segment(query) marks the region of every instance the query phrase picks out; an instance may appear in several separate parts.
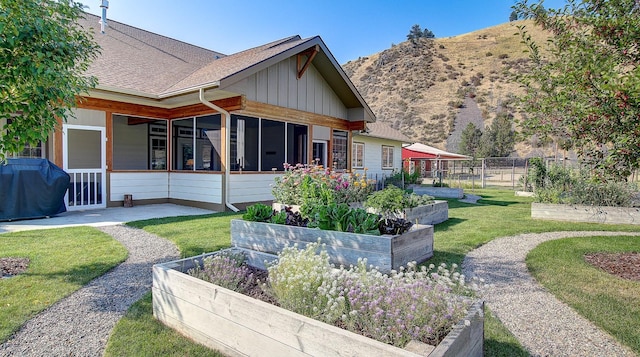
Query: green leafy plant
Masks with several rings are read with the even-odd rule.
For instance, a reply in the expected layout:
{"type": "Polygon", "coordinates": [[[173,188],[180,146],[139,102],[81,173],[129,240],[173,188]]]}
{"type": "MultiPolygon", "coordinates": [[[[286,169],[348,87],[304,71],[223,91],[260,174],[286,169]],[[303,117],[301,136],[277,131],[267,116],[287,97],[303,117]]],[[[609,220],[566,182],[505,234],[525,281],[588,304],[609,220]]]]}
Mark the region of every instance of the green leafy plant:
{"type": "Polygon", "coordinates": [[[379,219],[377,215],[369,213],[362,209],[356,208],[351,208],[346,204],[330,204],[328,205],[318,206],[314,207],[308,227],[328,230],[357,233],[375,234],[379,234],[377,230],[377,225],[379,219]]]}
{"type": "Polygon", "coordinates": [[[421,205],[433,203],[433,197],[426,195],[422,196],[414,193],[409,193],[397,187],[391,185],[370,195],[365,202],[365,206],[375,210],[386,218],[397,217],[398,215],[402,215],[405,209],[411,209],[421,205]]]}
{"type": "Polygon", "coordinates": [[[269,222],[274,212],[272,207],[262,204],[258,203],[247,207],[246,212],[242,215],[243,219],[247,221],[264,222],[269,222]]]}

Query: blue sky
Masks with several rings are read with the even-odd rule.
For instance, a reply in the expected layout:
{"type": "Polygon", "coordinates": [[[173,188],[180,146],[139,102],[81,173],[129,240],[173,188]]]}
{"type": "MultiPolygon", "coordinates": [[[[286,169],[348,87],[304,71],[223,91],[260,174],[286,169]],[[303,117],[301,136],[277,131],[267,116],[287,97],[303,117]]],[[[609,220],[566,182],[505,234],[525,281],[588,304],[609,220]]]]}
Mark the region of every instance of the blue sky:
{"type": "MultiPolygon", "coordinates": [[[[379,52],[405,40],[412,25],[417,24],[434,32],[437,37],[448,37],[466,33],[507,22],[515,0],[407,0],[371,0],[367,1],[333,0],[231,0],[110,0],[107,18],[226,54],[230,54],[292,35],[299,35],[303,38],[320,35],[340,64],[379,52]]],[[[100,0],[80,0],[89,7],[87,11],[94,14],[100,14],[100,0]]],[[[545,6],[556,8],[564,4],[564,0],[545,0],[545,6]]]]}

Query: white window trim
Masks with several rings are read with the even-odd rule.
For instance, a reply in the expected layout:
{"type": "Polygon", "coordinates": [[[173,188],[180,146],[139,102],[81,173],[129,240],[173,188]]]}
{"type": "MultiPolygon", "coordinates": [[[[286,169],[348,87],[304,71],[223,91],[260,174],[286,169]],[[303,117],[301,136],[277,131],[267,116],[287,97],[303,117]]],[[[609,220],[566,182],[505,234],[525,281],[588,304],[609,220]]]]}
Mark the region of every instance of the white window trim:
{"type": "Polygon", "coordinates": [[[382,157],[381,163],[382,169],[393,169],[394,167],[394,151],[395,147],[393,146],[386,145],[382,145],[381,153],[382,157]],[[391,151],[390,161],[389,165],[385,166],[385,149],[390,149],[391,151]]]}
{"type": "Polygon", "coordinates": [[[352,150],[352,167],[361,169],[365,167],[365,143],[363,142],[353,142],[352,145],[353,145],[352,150]],[[357,157],[355,153],[357,152],[356,147],[357,146],[358,146],[361,145],[362,147],[362,156],[361,160],[362,164],[358,166],[356,162],[357,157]]]}

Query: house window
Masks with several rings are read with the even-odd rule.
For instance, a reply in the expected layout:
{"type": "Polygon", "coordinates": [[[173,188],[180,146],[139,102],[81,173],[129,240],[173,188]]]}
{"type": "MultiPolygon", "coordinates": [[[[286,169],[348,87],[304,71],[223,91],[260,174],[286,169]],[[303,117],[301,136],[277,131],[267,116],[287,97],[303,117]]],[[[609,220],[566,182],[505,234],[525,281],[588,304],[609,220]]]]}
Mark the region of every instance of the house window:
{"type": "Polygon", "coordinates": [[[209,115],[207,116],[176,120],[172,121],[173,144],[173,170],[221,171],[221,115],[209,115]]]}
{"type": "Polygon", "coordinates": [[[163,120],[118,115],[114,115],[112,119],[113,147],[112,169],[117,170],[167,170],[167,122],[163,120]]]}
{"type": "Polygon", "coordinates": [[[346,131],[334,130],[333,133],[332,152],[333,168],[337,170],[347,170],[348,150],[348,134],[346,131]]]}
{"type": "MultiPolygon", "coordinates": [[[[13,153],[9,153],[7,156],[10,158],[44,158],[43,146],[41,141],[38,141],[35,145],[30,144],[26,144],[21,152],[13,153]]],[[[12,124],[12,119],[8,118],[6,121],[6,125],[12,124]]],[[[0,119],[0,129],[4,126],[1,125],[2,119],[0,119]]]]}
{"type": "Polygon", "coordinates": [[[394,156],[394,147],[392,146],[382,146],[382,168],[385,169],[392,169],[394,166],[393,160],[394,156]]]}
{"type": "Polygon", "coordinates": [[[352,167],[355,168],[363,168],[364,166],[364,152],[365,144],[360,142],[354,142],[352,146],[352,167]]]}

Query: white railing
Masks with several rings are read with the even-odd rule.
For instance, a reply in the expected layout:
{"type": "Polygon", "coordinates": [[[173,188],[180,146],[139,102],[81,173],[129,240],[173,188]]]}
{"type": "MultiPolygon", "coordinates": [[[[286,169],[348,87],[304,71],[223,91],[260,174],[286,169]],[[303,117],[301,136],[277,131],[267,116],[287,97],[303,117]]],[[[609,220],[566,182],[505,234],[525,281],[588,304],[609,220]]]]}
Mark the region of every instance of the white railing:
{"type": "Polygon", "coordinates": [[[75,210],[97,208],[101,208],[106,207],[106,198],[104,180],[104,175],[102,169],[67,169],[66,171],[70,176],[70,182],[66,198],[66,202],[68,210],[75,210]]]}

